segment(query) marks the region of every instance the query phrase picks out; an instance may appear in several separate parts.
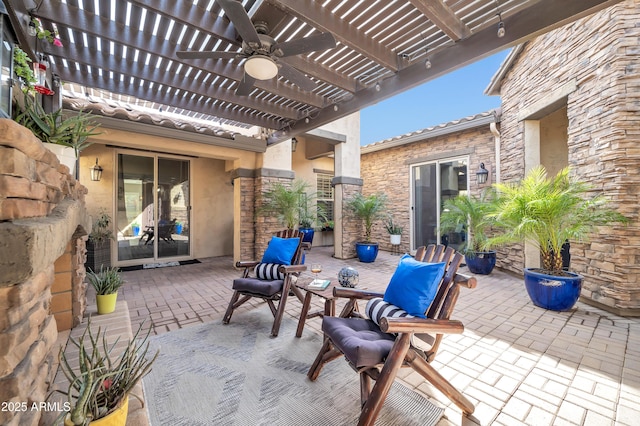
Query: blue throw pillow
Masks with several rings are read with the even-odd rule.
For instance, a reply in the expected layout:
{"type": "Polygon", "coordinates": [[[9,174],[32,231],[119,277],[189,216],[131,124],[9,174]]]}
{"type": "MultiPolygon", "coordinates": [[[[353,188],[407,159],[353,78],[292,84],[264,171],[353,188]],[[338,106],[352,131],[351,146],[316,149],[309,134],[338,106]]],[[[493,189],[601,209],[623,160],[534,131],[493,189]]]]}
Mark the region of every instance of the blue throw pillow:
{"type": "Polygon", "coordinates": [[[262,258],[262,263],[274,263],[284,265],[291,265],[291,262],[300,242],[300,238],[282,238],[273,236],[262,258]]]}
{"type": "Polygon", "coordinates": [[[396,270],[393,275],[384,295],[384,300],[403,309],[410,315],[422,318],[425,318],[425,313],[431,304],[436,295],[439,284],[444,274],[446,263],[429,263],[417,261],[408,254],[402,257],[396,270]]]}

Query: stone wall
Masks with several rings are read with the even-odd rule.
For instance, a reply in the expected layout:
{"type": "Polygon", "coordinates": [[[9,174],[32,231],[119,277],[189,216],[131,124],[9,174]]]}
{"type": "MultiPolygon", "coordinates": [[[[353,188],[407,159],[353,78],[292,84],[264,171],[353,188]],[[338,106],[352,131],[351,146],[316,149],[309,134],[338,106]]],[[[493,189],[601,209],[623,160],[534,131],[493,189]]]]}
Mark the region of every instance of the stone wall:
{"type": "MultiPolygon", "coordinates": [[[[28,130],[8,119],[0,119],[0,401],[27,404],[45,402],[55,354],[51,352],[57,338],[58,323],[51,312],[56,308],[67,315],[65,321],[73,323],[82,316],[85,296],[82,284],[84,277],[84,253],[81,247],[91,226],[91,221],[84,204],[86,189],[71,176],[66,166],[61,166],[57,158],[28,130]],[[55,303],[60,309],[52,305],[52,288],[55,282],[55,292],[62,294],[71,289],[71,293],[55,303]],[[56,271],[63,277],[56,280],[56,271]]],[[[37,425],[42,413],[37,410],[1,410],[0,425],[37,425]]]]}
{"type": "MultiPolygon", "coordinates": [[[[486,185],[479,187],[475,180],[475,172],[482,161],[493,175],[487,182],[495,182],[495,143],[489,125],[485,124],[480,127],[416,142],[410,144],[363,154],[361,158],[361,174],[364,181],[363,193],[367,195],[379,192],[386,194],[389,202],[389,213],[394,217],[393,221],[404,228],[400,251],[410,251],[411,190],[410,169],[411,165],[431,161],[468,155],[471,161],[467,168],[470,175],[470,192],[477,195],[486,185]]],[[[389,235],[381,221],[374,226],[371,239],[380,242],[381,249],[391,250],[389,235]]]]}
{"type": "MultiPolygon", "coordinates": [[[[521,179],[525,171],[525,112],[551,101],[548,96],[565,91],[568,122],[568,162],[575,176],[592,184],[596,191],[603,191],[612,201],[612,205],[631,219],[630,225],[605,227],[586,244],[571,243],[572,269],[585,276],[582,296],[589,301],[623,314],[640,313],[640,288],[638,254],[640,250],[640,229],[638,218],[638,199],[640,184],[640,131],[640,25],[640,1],[626,0],[598,13],[528,42],[501,83],[502,109],[502,175],[504,180],[521,179]]],[[[500,267],[520,272],[524,261],[522,247],[509,247],[508,259],[498,263],[500,267]]]]}

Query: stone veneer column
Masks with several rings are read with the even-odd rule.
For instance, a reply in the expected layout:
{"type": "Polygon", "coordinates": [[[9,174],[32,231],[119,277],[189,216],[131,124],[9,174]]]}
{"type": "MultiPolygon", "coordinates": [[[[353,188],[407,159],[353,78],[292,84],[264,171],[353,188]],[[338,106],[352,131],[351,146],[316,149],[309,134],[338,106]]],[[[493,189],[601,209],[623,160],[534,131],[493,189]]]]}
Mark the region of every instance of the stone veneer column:
{"type": "Polygon", "coordinates": [[[294,172],[263,168],[258,170],[236,169],[232,174],[236,204],[234,208],[234,217],[238,220],[234,220],[234,262],[241,260],[251,260],[260,259],[271,237],[275,232],[285,228],[274,215],[259,211],[263,203],[264,193],[272,185],[277,182],[288,184],[294,179],[294,172]]]}
{"type": "Polygon", "coordinates": [[[259,260],[264,252],[271,238],[275,232],[287,228],[278,219],[277,217],[270,213],[260,211],[264,203],[264,193],[272,187],[276,183],[281,183],[289,186],[294,178],[294,172],[281,170],[267,169],[260,169],[256,171],[257,175],[255,182],[255,213],[256,217],[255,228],[255,250],[254,259],[259,260]]]}

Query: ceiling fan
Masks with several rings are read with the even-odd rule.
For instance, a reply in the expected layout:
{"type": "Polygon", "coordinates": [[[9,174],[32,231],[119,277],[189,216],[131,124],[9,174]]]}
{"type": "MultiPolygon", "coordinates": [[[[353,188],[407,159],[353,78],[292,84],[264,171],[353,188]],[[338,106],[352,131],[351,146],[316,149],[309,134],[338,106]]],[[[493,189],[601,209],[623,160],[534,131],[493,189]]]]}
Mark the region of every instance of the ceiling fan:
{"type": "Polygon", "coordinates": [[[268,35],[268,27],[266,23],[260,22],[253,23],[240,1],[230,0],[216,0],[236,29],[242,39],[242,52],[214,51],[177,51],[176,55],[182,59],[223,59],[246,58],[244,64],[244,75],[236,90],[236,95],[245,96],[249,94],[256,80],[267,80],[271,79],[279,74],[283,77],[304,90],[311,91],[316,87],[316,83],[294,67],[286,63],[282,58],[336,47],[335,39],[331,33],[323,33],[285,42],[279,43],[268,35]]]}

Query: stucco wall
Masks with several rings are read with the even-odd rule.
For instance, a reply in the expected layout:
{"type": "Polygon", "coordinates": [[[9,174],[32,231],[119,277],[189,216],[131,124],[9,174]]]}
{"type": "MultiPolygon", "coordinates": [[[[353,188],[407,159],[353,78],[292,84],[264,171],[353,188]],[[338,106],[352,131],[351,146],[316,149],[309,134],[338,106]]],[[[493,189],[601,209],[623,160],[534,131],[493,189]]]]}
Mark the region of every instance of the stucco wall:
{"type": "MultiPolygon", "coordinates": [[[[572,244],[572,269],[584,275],[583,296],[610,308],[630,311],[640,308],[639,266],[637,256],[640,246],[640,229],[638,221],[638,197],[640,190],[639,147],[640,139],[640,50],[640,0],[627,0],[598,13],[533,40],[526,45],[502,82],[502,175],[505,180],[521,178],[526,170],[522,167],[529,149],[525,142],[525,120],[528,114],[537,120],[536,113],[566,95],[568,162],[574,175],[592,184],[596,190],[604,192],[619,211],[632,219],[630,226],[605,227],[586,244],[572,244]]],[[[500,262],[499,266],[519,272],[523,264],[522,248],[515,246],[510,249],[508,262],[500,262]]]]}
{"type": "MultiPolygon", "coordinates": [[[[192,204],[190,234],[192,242],[192,257],[197,258],[233,255],[234,191],[231,181],[231,170],[237,165],[254,168],[256,161],[255,154],[201,144],[164,139],[108,129],[106,133],[115,139],[111,141],[105,140],[102,134],[100,143],[95,143],[82,152],[80,160],[80,181],[87,184],[87,206],[94,217],[102,207],[113,215],[113,201],[115,196],[114,175],[117,148],[107,147],[107,144],[122,144],[127,141],[136,141],[134,148],[138,147],[140,140],[144,140],[153,145],[147,145],[147,150],[163,149],[171,142],[173,150],[177,155],[182,153],[199,154],[197,158],[186,157],[191,162],[191,190],[192,204]],[[90,181],[90,167],[94,165],[97,157],[104,171],[100,182],[90,181]]],[[[112,259],[118,259],[114,242],[112,248],[112,259]]]]}

